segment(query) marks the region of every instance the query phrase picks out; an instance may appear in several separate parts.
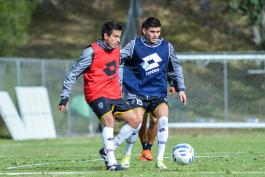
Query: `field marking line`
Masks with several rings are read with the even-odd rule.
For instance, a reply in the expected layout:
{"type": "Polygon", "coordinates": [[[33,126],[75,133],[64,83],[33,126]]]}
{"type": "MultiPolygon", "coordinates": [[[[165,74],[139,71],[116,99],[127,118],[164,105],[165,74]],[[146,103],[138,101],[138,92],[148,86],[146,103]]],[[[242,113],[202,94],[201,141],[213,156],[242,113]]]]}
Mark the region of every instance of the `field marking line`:
{"type": "MultiPolygon", "coordinates": [[[[196,156],[201,155],[201,156],[205,155],[209,155],[210,156],[212,154],[217,155],[221,155],[223,154],[233,156],[237,156],[241,154],[245,154],[250,152],[195,152],[196,156]]],[[[0,155],[0,158],[15,158],[18,157],[14,155],[12,156],[8,156],[0,155]]],[[[82,155],[68,155],[68,157],[85,157],[82,155]]],[[[98,156],[100,155],[96,154],[89,154],[89,156],[99,157],[98,156]]],[[[130,155],[134,156],[138,156],[139,155],[140,157],[140,152],[139,150],[139,154],[134,153],[130,155]]],[[[265,152],[254,152],[254,154],[265,154],[265,152]]],[[[172,153],[164,153],[169,155],[172,153]]],[[[94,152],[89,152],[92,153],[94,152]]]]}
{"type": "MultiPolygon", "coordinates": [[[[45,166],[54,164],[58,164],[73,163],[80,163],[89,162],[98,161],[102,161],[102,159],[94,159],[90,160],[74,160],[63,162],[54,162],[42,163],[38,163],[26,165],[16,166],[8,167],[5,169],[9,170],[13,169],[28,168],[32,168],[38,166],[45,166]]],[[[235,156],[194,156],[197,158],[232,158],[235,156]]],[[[166,156],[163,158],[168,159],[172,159],[172,157],[170,156],[166,156]]]]}
{"type": "Polygon", "coordinates": [[[191,172],[184,172],[176,171],[176,172],[171,171],[168,173],[177,173],[182,174],[180,173],[187,174],[265,174],[265,171],[251,171],[253,172],[247,171],[226,171],[228,172],[222,171],[207,171],[203,172],[205,171],[191,172]]]}
{"type": "Polygon", "coordinates": [[[195,155],[196,158],[232,158],[236,156],[227,155],[221,156],[197,156],[195,155]]]}
{"type": "Polygon", "coordinates": [[[22,175],[79,175],[92,174],[97,172],[93,172],[91,171],[89,172],[16,172],[6,173],[2,172],[1,171],[0,176],[5,175],[13,176],[22,175]]]}
{"type": "Polygon", "coordinates": [[[26,168],[31,168],[37,166],[43,166],[55,164],[59,164],[72,163],[80,163],[89,162],[98,161],[102,161],[102,159],[94,159],[90,160],[74,160],[63,162],[56,162],[44,163],[40,163],[25,165],[18,166],[8,167],[5,169],[9,170],[13,169],[26,168]]]}
{"type": "MultiPolygon", "coordinates": [[[[219,155],[223,155],[221,154],[228,155],[237,155],[249,153],[250,152],[196,152],[195,150],[195,154],[204,155],[212,155],[210,154],[219,155]]],[[[261,153],[265,153],[263,152],[255,152],[255,154],[261,153]]],[[[170,153],[164,153],[167,154],[172,154],[170,153]]]]}
{"type": "MultiPolygon", "coordinates": [[[[236,156],[196,156],[195,154],[195,158],[233,158],[236,156]]],[[[172,159],[172,157],[170,156],[166,156],[163,158],[168,159],[172,159]]]]}
{"type": "MultiPolygon", "coordinates": [[[[82,175],[89,174],[98,173],[98,171],[94,171],[78,172],[70,172],[72,171],[66,172],[49,172],[45,171],[47,172],[9,172],[0,172],[0,176],[5,175],[13,176],[22,175],[82,175]]],[[[245,171],[231,171],[227,172],[221,171],[217,172],[213,171],[206,171],[190,172],[172,171],[167,172],[170,173],[187,174],[265,174],[265,171],[251,171],[253,172],[245,171]]]]}

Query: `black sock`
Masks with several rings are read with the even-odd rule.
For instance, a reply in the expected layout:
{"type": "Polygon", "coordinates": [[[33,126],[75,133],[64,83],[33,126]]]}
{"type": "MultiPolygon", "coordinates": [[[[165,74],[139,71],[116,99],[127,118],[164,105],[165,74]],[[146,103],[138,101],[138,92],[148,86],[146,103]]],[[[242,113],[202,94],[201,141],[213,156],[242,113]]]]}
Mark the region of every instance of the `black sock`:
{"type": "Polygon", "coordinates": [[[151,150],[153,144],[149,144],[147,141],[146,148],[149,150],[151,150]]]}
{"type": "Polygon", "coordinates": [[[148,149],[147,146],[148,142],[146,141],[144,142],[142,142],[142,144],[143,150],[147,150],[148,149]]]}

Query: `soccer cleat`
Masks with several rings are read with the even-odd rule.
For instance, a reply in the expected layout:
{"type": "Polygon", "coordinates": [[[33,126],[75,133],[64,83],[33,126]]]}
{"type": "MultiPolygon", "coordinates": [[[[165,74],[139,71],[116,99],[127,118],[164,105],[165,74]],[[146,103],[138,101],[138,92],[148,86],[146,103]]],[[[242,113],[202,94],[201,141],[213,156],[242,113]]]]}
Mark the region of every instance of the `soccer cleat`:
{"type": "Polygon", "coordinates": [[[156,166],[157,168],[162,169],[167,169],[167,167],[164,163],[163,160],[158,160],[156,166]]]}
{"type": "Polygon", "coordinates": [[[121,166],[124,168],[129,168],[130,166],[130,160],[131,156],[129,155],[125,155],[122,160],[121,162],[121,166]]]}
{"type": "Polygon", "coordinates": [[[150,150],[143,150],[141,155],[139,159],[142,161],[152,161],[153,160],[152,151],[150,150]]]}
{"type": "Polygon", "coordinates": [[[120,164],[116,164],[112,165],[108,166],[110,165],[106,165],[106,169],[110,171],[114,171],[125,170],[120,164]]]}
{"type": "Polygon", "coordinates": [[[105,152],[104,148],[101,148],[99,151],[100,156],[101,156],[104,161],[106,166],[107,166],[108,162],[107,154],[105,152]]]}

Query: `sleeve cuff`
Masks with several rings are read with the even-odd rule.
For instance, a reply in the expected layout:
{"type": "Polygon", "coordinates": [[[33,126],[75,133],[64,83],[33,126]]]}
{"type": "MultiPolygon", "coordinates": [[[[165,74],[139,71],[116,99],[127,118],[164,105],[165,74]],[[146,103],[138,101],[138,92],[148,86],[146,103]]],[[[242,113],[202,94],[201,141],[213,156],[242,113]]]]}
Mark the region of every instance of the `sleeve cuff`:
{"type": "Polygon", "coordinates": [[[61,99],[61,100],[59,104],[59,106],[64,105],[65,106],[68,102],[69,98],[65,98],[61,99]]]}
{"type": "Polygon", "coordinates": [[[183,88],[179,88],[175,87],[176,92],[185,91],[187,89],[183,88]]]}

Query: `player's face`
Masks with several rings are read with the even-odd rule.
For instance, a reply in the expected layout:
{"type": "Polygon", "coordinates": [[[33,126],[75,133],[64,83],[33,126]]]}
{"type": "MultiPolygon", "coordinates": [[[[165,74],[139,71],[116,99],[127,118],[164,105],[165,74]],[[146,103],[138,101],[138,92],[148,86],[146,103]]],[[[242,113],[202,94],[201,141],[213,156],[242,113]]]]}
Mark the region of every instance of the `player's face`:
{"type": "Polygon", "coordinates": [[[107,33],[104,33],[104,42],[109,46],[112,48],[114,48],[118,47],[120,43],[121,31],[119,30],[113,30],[110,36],[109,37],[107,33]]]}
{"type": "Polygon", "coordinates": [[[149,42],[151,42],[153,44],[157,42],[159,38],[161,30],[161,27],[151,27],[147,29],[145,28],[143,28],[143,34],[148,38],[149,42]]]}

